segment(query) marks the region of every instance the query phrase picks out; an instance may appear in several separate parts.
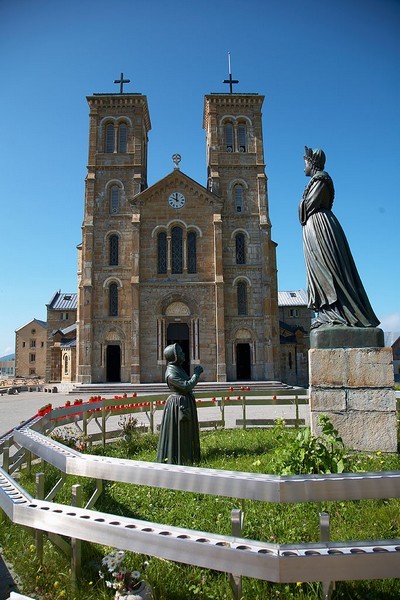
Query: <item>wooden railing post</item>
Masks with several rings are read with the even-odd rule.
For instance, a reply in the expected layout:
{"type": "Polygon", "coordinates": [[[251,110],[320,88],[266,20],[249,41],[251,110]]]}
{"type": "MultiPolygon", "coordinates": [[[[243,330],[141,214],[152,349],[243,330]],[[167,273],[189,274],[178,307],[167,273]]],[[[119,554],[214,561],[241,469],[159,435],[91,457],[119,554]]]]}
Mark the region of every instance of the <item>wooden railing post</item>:
{"type": "Polygon", "coordinates": [[[9,456],[9,451],[10,447],[8,439],[4,444],[3,451],[3,460],[2,467],[5,472],[9,473],[9,461],[10,463],[9,456]]]}
{"type": "MultiPolygon", "coordinates": [[[[71,538],[71,584],[72,592],[75,593],[77,586],[77,581],[80,575],[81,571],[81,547],[82,543],[80,539],[75,538],[71,538]]],[[[72,506],[77,507],[82,507],[82,488],[80,484],[76,484],[72,486],[72,506]]]]}
{"type": "MultiPolygon", "coordinates": [[[[35,528],[34,533],[36,553],[36,556],[39,563],[43,563],[43,531],[35,528]]],[[[36,481],[36,497],[39,501],[44,499],[44,480],[45,476],[43,472],[36,474],[35,483],[36,481]]]]}
{"type": "Polygon", "coordinates": [[[101,426],[102,440],[102,444],[103,448],[105,447],[106,443],[106,409],[104,401],[101,410],[101,421],[102,425],[101,426]]]}
{"type": "MultiPolygon", "coordinates": [[[[326,542],[330,541],[330,518],[328,512],[319,512],[320,532],[320,542],[326,542]]],[[[328,581],[322,581],[323,595],[323,600],[330,600],[332,592],[335,588],[335,583],[328,581]]]]}
{"type": "Polygon", "coordinates": [[[30,476],[31,473],[32,461],[32,453],[28,450],[26,450],[26,464],[27,472],[30,476]]]}
{"type": "MultiPolygon", "coordinates": [[[[243,520],[243,511],[239,509],[233,509],[231,512],[232,536],[237,537],[241,537],[242,532],[243,520]]],[[[234,600],[241,600],[242,596],[242,576],[233,574],[229,574],[229,581],[233,594],[234,600]]]]}
{"type": "Polygon", "coordinates": [[[149,428],[150,426],[150,431],[153,435],[154,431],[154,419],[155,407],[156,405],[153,400],[150,400],[150,421],[149,428]]]}

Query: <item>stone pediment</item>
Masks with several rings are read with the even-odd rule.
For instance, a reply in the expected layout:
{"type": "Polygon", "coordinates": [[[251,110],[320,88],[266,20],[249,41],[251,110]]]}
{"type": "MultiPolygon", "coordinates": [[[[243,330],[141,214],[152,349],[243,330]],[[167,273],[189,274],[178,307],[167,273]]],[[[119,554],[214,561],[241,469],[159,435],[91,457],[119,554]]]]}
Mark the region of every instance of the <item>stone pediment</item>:
{"type": "Polygon", "coordinates": [[[170,174],[138,194],[130,201],[133,208],[139,208],[149,201],[152,201],[161,196],[167,196],[175,191],[178,191],[193,198],[200,203],[205,203],[214,207],[215,212],[220,212],[223,204],[222,200],[216,195],[178,169],[174,169],[170,174]]]}

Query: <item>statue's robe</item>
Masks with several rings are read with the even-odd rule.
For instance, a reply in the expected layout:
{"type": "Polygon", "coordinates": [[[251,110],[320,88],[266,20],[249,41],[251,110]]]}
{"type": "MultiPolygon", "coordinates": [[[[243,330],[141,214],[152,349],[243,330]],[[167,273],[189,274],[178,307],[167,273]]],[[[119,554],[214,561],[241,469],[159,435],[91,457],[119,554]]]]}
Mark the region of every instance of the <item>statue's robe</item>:
{"type": "Polygon", "coordinates": [[[313,327],[326,324],[359,327],[376,327],[379,322],[371,306],[359,275],[344,232],[339,222],[331,210],[334,196],[333,182],[326,171],[319,171],[311,179],[304,192],[299,208],[299,216],[303,229],[303,243],[307,277],[308,306],[318,313],[313,327]]]}
{"type": "Polygon", "coordinates": [[[165,375],[166,382],[172,393],[168,398],[163,413],[156,461],[169,464],[189,464],[198,463],[200,459],[200,446],[198,416],[194,397],[192,390],[197,383],[199,376],[195,373],[190,379],[182,368],[175,364],[168,364],[165,375]]]}

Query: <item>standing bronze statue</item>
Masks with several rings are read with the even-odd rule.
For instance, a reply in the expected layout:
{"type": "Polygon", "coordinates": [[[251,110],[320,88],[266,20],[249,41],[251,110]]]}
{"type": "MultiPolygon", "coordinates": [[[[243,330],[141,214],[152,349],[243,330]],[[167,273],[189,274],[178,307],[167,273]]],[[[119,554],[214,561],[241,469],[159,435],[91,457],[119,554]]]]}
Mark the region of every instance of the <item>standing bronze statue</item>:
{"type": "Polygon", "coordinates": [[[331,177],[324,170],[326,157],[322,150],[305,147],[305,175],[312,178],[306,187],[299,207],[299,216],[303,231],[303,244],[307,278],[308,306],[317,313],[312,329],[322,326],[377,327],[379,321],[373,311],[355,265],[345,234],[339,222],[331,210],[334,198],[334,187],[331,177]]]}
{"type": "Polygon", "coordinates": [[[199,365],[195,367],[193,376],[189,378],[182,366],[185,356],[179,344],[175,343],[166,347],[164,351],[164,356],[168,363],[165,375],[165,379],[171,393],[166,402],[163,415],[156,461],[169,464],[192,464],[200,461],[200,449],[199,428],[196,405],[192,391],[204,369],[199,365]]]}

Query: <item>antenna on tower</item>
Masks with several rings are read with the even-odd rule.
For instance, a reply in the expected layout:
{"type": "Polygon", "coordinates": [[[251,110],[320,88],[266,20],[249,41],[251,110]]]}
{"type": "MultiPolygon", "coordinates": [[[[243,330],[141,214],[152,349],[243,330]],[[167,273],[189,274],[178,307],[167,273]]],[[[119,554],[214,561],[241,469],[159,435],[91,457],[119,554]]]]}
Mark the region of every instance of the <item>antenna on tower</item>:
{"type": "Polygon", "coordinates": [[[232,95],[233,91],[233,84],[238,84],[239,82],[239,80],[235,80],[232,78],[231,65],[231,60],[230,51],[228,51],[228,71],[229,79],[223,80],[223,83],[229,84],[230,88],[230,92],[232,95]]]}

